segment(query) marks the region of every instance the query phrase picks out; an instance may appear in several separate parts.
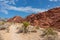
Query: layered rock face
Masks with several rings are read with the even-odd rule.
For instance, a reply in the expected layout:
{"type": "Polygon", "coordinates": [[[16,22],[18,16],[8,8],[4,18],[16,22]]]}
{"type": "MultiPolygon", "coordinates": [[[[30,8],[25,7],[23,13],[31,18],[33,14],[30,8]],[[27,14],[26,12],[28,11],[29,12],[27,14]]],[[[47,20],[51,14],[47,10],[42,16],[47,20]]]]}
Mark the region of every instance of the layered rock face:
{"type": "MultiPolygon", "coordinates": [[[[39,26],[44,28],[49,27],[51,27],[60,28],[60,7],[56,8],[54,8],[44,12],[35,14],[32,14],[26,17],[24,20],[30,22],[31,25],[35,26],[39,26]]],[[[15,17],[8,20],[8,22],[19,22],[17,23],[22,22],[23,22],[23,18],[22,18],[18,16],[16,17],[15,15],[15,17]]]]}
{"type": "Polygon", "coordinates": [[[60,6],[59,8],[55,8],[48,10],[48,11],[36,14],[33,14],[26,17],[26,20],[32,24],[32,25],[36,26],[45,27],[43,28],[48,27],[53,27],[60,28],[60,6]]]}

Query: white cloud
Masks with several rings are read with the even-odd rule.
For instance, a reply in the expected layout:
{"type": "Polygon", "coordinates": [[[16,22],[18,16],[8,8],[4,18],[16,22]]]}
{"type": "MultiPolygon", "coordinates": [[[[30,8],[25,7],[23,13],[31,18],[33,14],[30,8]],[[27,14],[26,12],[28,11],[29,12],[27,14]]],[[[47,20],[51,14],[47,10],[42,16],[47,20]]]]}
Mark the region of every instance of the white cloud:
{"type": "Polygon", "coordinates": [[[8,10],[13,10],[18,11],[27,12],[31,12],[29,13],[33,12],[34,13],[46,11],[46,9],[41,9],[29,7],[19,7],[9,6],[8,10]]]}
{"type": "Polygon", "coordinates": [[[0,0],[0,2],[2,2],[10,4],[15,4],[15,1],[19,1],[17,0],[0,0]]]}
{"type": "Polygon", "coordinates": [[[1,11],[0,12],[2,12],[6,14],[8,14],[8,10],[12,10],[22,12],[34,13],[46,11],[46,9],[41,9],[29,7],[30,6],[24,7],[18,7],[10,5],[8,4],[14,4],[16,3],[14,2],[18,0],[8,0],[9,1],[5,0],[0,0],[1,5],[0,3],[0,9],[1,11]],[[3,1],[3,2],[2,3],[2,1],[3,1]]]}
{"type": "Polygon", "coordinates": [[[60,0],[48,0],[50,1],[54,1],[55,2],[60,1],[60,0]]]}
{"type": "Polygon", "coordinates": [[[8,14],[8,10],[6,8],[10,5],[8,4],[13,4],[14,6],[15,2],[15,1],[19,1],[17,0],[0,0],[0,12],[2,12],[6,14],[8,14]]]}
{"type": "Polygon", "coordinates": [[[6,10],[2,10],[0,11],[6,14],[8,14],[8,11],[6,10]]]}

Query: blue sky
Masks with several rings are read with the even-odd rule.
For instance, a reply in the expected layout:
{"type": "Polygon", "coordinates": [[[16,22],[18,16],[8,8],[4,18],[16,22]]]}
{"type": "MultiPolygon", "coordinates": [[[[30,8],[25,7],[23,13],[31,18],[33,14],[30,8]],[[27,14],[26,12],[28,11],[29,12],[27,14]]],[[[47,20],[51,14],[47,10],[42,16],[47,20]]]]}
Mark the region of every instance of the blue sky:
{"type": "Polygon", "coordinates": [[[0,17],[6,18],[10,18],[14,16],[20,16],[24,18],[25,17],[28,15],[32,14],[33,13],[43,12],[55,7],[60,7],[60,0],[0,0],[0,17]]]}

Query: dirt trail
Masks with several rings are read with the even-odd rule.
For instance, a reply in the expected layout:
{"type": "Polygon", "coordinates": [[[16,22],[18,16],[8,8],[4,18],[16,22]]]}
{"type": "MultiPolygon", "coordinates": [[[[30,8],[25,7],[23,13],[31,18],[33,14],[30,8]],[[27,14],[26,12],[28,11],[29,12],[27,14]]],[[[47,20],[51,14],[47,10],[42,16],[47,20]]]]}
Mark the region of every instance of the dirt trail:
{"type": "Polygon", "coordinates": [[[16,25],[11,25],[10,28],[10,32],[9,30],[10,34],[10,40],[19,40],[19,38],[17,34],[16,33],[16,29],[17,29],[16,25]]]}

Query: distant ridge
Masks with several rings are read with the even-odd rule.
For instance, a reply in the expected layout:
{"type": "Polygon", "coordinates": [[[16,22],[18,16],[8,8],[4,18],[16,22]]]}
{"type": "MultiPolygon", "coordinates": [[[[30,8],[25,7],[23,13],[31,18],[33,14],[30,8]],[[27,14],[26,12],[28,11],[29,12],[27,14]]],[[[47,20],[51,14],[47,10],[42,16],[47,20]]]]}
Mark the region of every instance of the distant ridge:
{"type": "Polygon", "coordinates": [[[34,26],[38,26],[46,28],[47,27],[51,27],[60,28],[60,7],[56,7],[58,8],[54,8],[44,12],[35,14],[32,14],[28,16],[24,19],[19,16],[16,16],[6,21],[11,22],[19,22],[17,23],[21,22],[24,22],[24,20],[30,22],[30,24],[34,26]]]}

